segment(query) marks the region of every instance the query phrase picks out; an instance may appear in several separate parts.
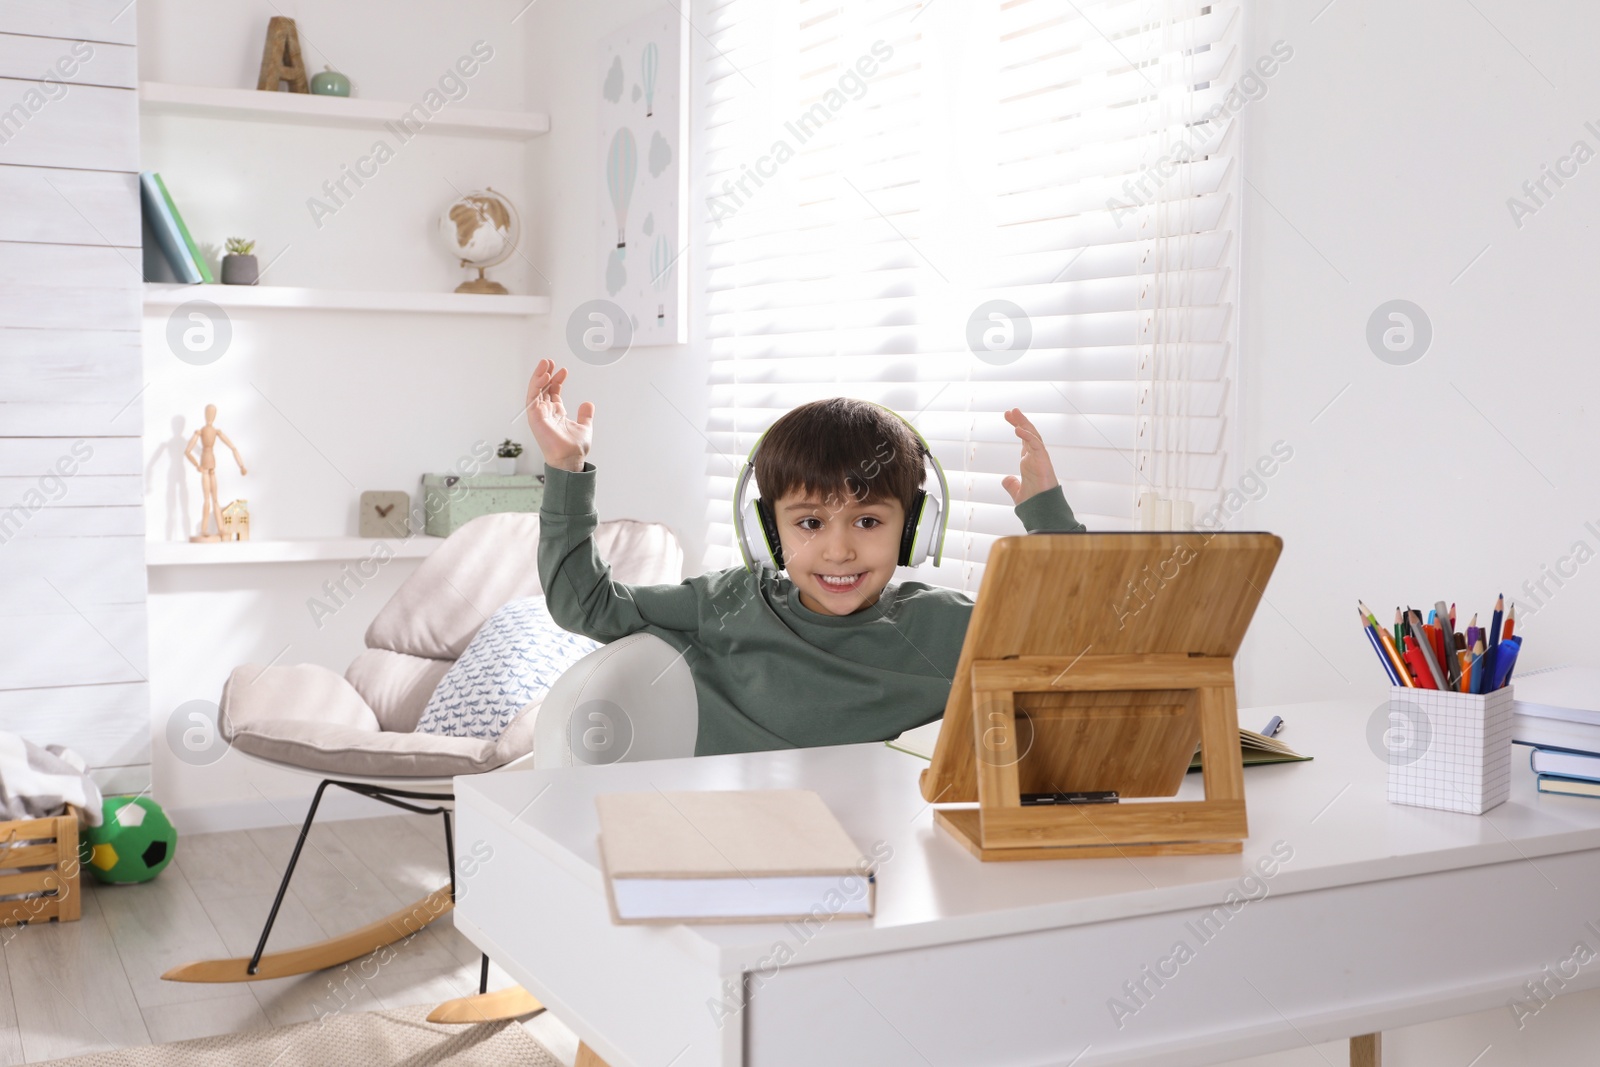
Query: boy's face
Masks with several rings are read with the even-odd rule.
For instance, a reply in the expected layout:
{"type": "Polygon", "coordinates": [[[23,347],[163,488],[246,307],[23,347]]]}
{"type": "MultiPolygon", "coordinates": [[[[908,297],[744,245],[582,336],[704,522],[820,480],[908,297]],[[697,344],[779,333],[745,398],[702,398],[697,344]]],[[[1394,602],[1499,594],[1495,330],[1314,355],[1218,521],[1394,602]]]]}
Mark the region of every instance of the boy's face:
{"type": "Polygon", "coordinates": [[[848,615],[873,605],[895,573],[904,523],[904,506],[896,499],[865,502],[821,496],[798,488],[779,498],[774,507],[787,574],[796,585],[802,605],[819,614],[848,615]],[[847,581],[829,581],[827,577],[842,577],[847,581]]]}

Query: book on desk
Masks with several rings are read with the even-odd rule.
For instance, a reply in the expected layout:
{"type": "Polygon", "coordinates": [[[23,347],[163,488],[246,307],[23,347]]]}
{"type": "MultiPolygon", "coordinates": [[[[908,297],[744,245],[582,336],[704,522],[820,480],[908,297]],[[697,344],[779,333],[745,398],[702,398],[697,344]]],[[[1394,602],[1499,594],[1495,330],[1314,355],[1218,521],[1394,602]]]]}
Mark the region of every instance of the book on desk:
{"type": "Polygon", "coordinates": [[[1513,711],[1513,742],[1530,748],[1530,766],[1537,776],[1539,792],[1600,798],[1600,669],[1577,666],[1549,668],[1519,676],[1513,711]]]}
{"type": "Polygon", "coordinates": [[[817,793],[807,790],[737,790],[666,793],[605,793],[596,797],[600,826],[600,852],[613,919],[618,924],[805,921],[817,918],[871,918],[876,897],[873,868],[817,793]]]}

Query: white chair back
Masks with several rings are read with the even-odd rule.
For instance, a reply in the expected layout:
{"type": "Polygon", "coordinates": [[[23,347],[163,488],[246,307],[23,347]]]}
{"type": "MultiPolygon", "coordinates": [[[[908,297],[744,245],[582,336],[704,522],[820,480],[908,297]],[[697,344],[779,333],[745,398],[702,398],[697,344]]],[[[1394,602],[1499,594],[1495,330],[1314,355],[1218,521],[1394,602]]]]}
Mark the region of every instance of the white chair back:
{"type": "Polygon", "coordinates": [[[635,633],[597,648],[564,672],[545,696],[535,723],[534,766],[540,768],[686,757],[694,755],[698,726],[698,704],[694,683],[683,654],[654,634],[635,633]]]}

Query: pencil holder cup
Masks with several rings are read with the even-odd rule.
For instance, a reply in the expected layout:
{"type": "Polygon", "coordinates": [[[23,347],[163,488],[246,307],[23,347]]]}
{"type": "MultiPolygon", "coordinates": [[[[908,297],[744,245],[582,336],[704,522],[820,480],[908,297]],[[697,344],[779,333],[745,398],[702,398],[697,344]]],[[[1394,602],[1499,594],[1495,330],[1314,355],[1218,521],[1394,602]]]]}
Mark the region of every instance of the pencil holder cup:
{"type": "Polygon", "coordinates": [[[1510,789],[1513,689],[1508,685],[1489,694],[1477,695],[1421,688],[1392,687],[1389,705],[1389,727],[1384,739],[1388,765],[1387,798],[1393,803],[1481,815],[1508,799],[1510,789]]]}

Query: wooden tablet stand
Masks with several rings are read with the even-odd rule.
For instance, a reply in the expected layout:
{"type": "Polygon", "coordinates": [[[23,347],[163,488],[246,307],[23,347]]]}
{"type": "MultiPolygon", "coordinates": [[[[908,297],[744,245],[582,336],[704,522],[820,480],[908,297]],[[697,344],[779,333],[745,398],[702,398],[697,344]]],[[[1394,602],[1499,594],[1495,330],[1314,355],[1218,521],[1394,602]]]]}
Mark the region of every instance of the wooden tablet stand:
{"type": "Polygon", "coordinates": [[[1269,533],[1160,533],[1042,534],[1003,538],[994,544],[971,619],[931,765],[921,776],[922,795],[933,805],[977,801],[978,807],[936,808],[935,821],[983,861],[1237,852],[1248,834],[1232,662],[1281,551],[1282,541],[1269,533]],[[1114,790],[1121,799],[1174,796],[1184,778],[1198,741],[1202,747],[1204,800],[1024,805],[1023,795],[1114,790]]]}

